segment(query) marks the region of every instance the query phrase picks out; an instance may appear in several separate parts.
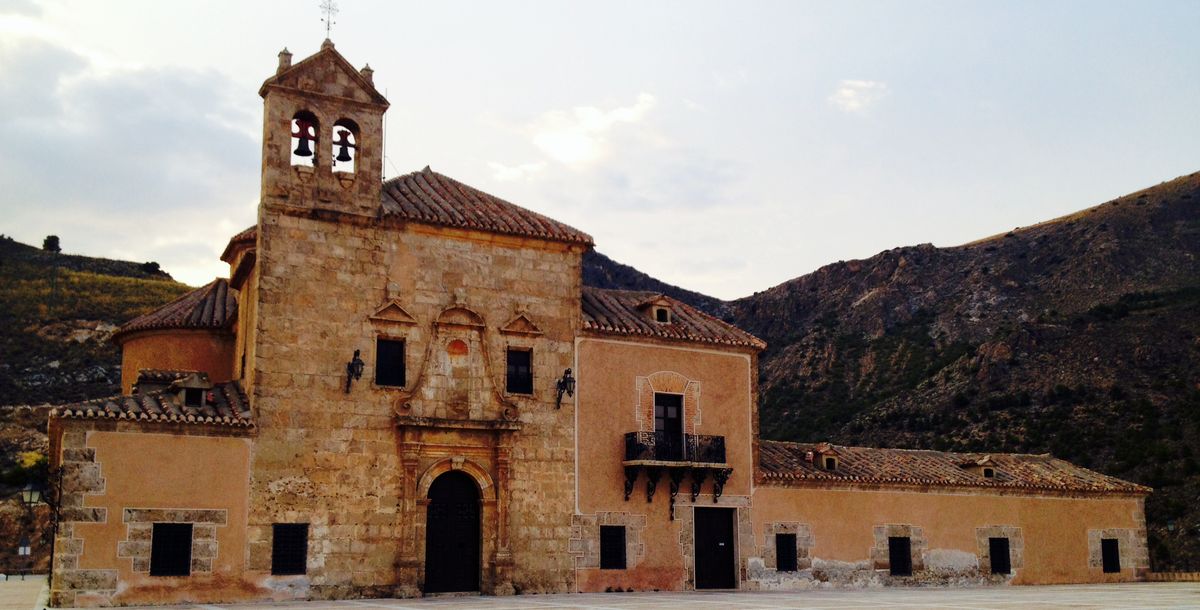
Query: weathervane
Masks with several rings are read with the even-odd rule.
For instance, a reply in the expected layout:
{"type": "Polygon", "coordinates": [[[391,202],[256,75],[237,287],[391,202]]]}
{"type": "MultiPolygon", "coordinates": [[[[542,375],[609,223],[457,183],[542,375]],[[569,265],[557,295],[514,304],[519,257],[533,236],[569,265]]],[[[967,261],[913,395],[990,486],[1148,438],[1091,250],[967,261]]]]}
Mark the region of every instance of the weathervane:
{"type": "Polygon", "coordinates": [[[335,0],[322,0],[319,6],[322,11],[326,16],[321,19],[326,25],[326,39],[330,39],[331,28],[335,23],[334,18],[338,13],[338,9],[335,0]]]}

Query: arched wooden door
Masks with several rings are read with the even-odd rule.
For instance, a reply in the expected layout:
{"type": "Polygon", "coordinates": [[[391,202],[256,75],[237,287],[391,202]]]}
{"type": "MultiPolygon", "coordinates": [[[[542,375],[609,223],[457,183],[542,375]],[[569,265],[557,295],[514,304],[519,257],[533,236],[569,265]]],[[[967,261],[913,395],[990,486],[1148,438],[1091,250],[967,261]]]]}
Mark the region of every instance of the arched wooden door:
{"type": "Polygon", "coordinates": [[[480,591],[481,502],[478,486],[470,476],[460,471],[451,471],[443,474],[433,481],[428,494],[427,530],[424,593],[480,591]]]}

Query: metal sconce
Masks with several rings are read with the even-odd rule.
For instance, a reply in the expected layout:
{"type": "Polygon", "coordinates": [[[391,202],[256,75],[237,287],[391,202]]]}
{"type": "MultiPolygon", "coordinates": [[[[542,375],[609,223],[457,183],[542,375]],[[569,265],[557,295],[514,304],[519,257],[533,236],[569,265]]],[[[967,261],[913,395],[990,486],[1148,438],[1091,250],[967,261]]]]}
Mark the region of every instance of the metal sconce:
{"type": "Polygon", "coordinates": [[[562,377],[556,383],[556,408],[561,408],[561,402],[564,394],[573,397],[575,389],[576,382],[572,374],[572,370],[568,367],[564,372],[562,377]]]}
{"type": "Polygon", "coordinates": [[[31,509],[42,501],[42,490],[31,482],[29,482],[20,491],[22,502],[27,508],[31,509]]]}
{"type": "Polygon", "coordinates": [[[352,360],[346,364],[347,379],[346,382],[345,392],[349,393],[352,381],[361,379],[365,364],[360,357],[360,350],[355,349],[352,360]]]}

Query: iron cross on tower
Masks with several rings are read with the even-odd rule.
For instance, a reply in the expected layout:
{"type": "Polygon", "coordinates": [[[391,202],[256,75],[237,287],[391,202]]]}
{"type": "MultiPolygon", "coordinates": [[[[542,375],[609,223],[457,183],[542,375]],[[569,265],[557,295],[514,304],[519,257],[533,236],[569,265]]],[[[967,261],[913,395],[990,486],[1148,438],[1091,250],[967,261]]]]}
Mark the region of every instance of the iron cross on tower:
{"type": "Polygon", "coordinates": [[[322,19],[326,26],[326,39],[330,38],[332,25],[336,23],[334,19],[338,12],[337,3],[333,0],[322,0],[319,6],[321,10],[325,15],[322,19]]]}

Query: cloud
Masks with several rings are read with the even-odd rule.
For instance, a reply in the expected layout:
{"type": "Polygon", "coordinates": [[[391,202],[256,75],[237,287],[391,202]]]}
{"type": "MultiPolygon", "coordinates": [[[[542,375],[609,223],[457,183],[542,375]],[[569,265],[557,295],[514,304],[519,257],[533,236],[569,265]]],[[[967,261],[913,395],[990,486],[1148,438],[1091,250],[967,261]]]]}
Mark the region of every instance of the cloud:
{"type": "Polygon", "coordinates": [[[647,93],[640,93],[633,105],[604,110],[595,106],[581,106],[568,111],[556,110],[545,113],[529,129],[532,142],[539,150],[553,159],[566,165],[580,167],[596,161],[605,155],[610,132],[619,125],[636,123],[642,120],[656,105],[656,97],[647,93]]]}
{"type": "Polygon", "coordinates": [[[497,162],[489,161],[488,166],[492,169],[494,178],[499,181],[504,182],[531,180],[545,169],[547,164],[544,162],[534,162],[521,164],[514,166],[507,166],[497,162]]]}
{"type": "Polygon", "coordinates": [[[861,112],[883,99],[889,92],[888,86],[883,82],[864,80],[842,80],[833,93],[829,96],[828,101],[842,111],[852,113],[861,112]]]}
{"type": "Polygon", "coordinates": [[[0,0],[0,14],[13,14],[33,16],[39,16],[42,12],[42,8],[31,0],[0,0]]]}
{"type": "Polygon", "coordinates": [[[197,285],[229,270],[216,258],[229,235],[253,223],[258,176],[259,145],[254,131],[258,118],[234,104],[237,92],[227,78],[214,72],[178,68],[122,69],[101,68],[87,55],[38,35],[0,44],[0,158],[1,210],[15,237],[33,244],[46,234],[59,234],[67,251],[100,256],[120,256],[137,260],[155,260],[178,279],[197,285]]]}

